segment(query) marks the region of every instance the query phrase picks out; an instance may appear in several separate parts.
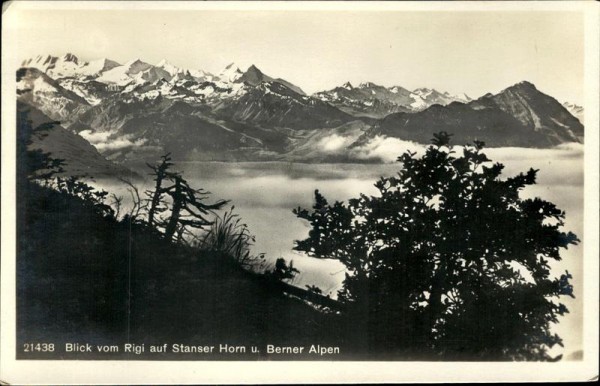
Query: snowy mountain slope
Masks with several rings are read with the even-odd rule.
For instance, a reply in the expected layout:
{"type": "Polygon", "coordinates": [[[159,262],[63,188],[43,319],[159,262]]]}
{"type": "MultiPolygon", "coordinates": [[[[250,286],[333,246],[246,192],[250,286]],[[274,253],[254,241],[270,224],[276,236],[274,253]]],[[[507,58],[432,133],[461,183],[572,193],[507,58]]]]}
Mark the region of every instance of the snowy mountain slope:
{"type": "Polygon", "coordinates": [[[115,67],[103,73],[100,77],[96,78],[96,81],[108,84],[115,84],[121,86],[127,85],[133,82],[136,75],[151,68],[151,65],[138,59],[136,59],[126,63],[123,65],[115,67]]]}
{"type": "Polygon", "coordinates": [[[40,55],[34,58],[27,59],[22,62],[21,67],[34,68],[46,73],[52,78],[56,79],[68,76],[75,76],[82,67],[82,65],[74,54],[68,53],[60,57],[48,55],[40,55]]]}
{"type": "Polygon", "coordinates": [[[248,88],[245,93],[236,98],[225,100],[215,107],[215,112],[221,117],[227,117],[234,120],[255,124],[266,127],[276,127],[298,129],[334,127],[354,119],[353,117],[318,99],[300,94],[278,82],[264,82],[252,88],[248,88]]]}
{"type": "Polygon", "coordinates": [[[35,68],[45,73],[49,76],[56,80],[67,77],[75,77],[86,76],[95,77],[99,76],[103,73],[121,65],[113,60],[103,58],[87,62],[79,60],[75,55],[68,53],[62,56],[42,55],[24,60],[20,67],[35,68]]]}
{"type": "Polygon", "coordinates": [[[105,72],[117,67],[122,66],[116,62],[109,59],[104,58],[88,62],[82,65],[78,73],[85,76],[90,76],[92,77],[99,76],[105,72]]]}
{"type": "Polygon", "coordinates": [[[17,73],[17,99],[39,109],[51,118],[63,122],[69,123],[76,119],[77,115],[89,108],[89,104],[85,99],[73,92],[64,88],[57,82],[44,73],[35,68],[21,68],[17,73]]]}
{"type": "Polygon", "coordinates": [[[369,82],[361,83],[357,88],[348,82],[340,87],[314,94],[314,96],[335,106],[346,112],[355,116],[367,116],[377,118],[382,118],[390,114],[398,112],[414,112],[423,110],[435,104],[446,105],[454,101],[465,102],[471,101],[469,97],[465,95],[454,96],[447,93],[441,93],[434,89],[421,88],[411,91],[399,86],[386,87],[369,82]]]}
{"type": "Polygon", "coordinates": [[[218,75],[218,79],[226,83],[229,83],[234,82],[240,78],[243,74],[243,72],[239,69],[235,63],[231,63],[225,67],[218,75]]]}
{"type": "Polygon", "coordinates": [[[366,116],[376,118],[380,118],[395,112],[407,112],[412,110],[406,106],[411,102],[409,91],[401,87],[394,87],[389,89],[372,83],[361,83],[358,87],[354,87],[349,81],[344,84],[329,91],[325,91],[314,94],[315,97],[329,103],[350,114],[356,116],[366,116]]]}
{"type": "Polygon", "coordinates": [[[424,88],[419,88],[414,90],[411,96],[414,101],[411,105],[415,111],[437,104],[445,106],[453,102],[459,102],[466,103],[472,100],[469,96],[463,93],[458,95],[452,95],[447,92],[440,92],[434,89],[424,88]]]}
{"type": "Polygon", "coordinates": [[[57,81],[62,87],[76,94],[86,100],[89,105],[96,105],[109,98],[114,96],[120,92],[121,88],[117,87],[112,87],[104,83],[99,82],[93,79],[89,80],[85,79],[67,77],[69,78],[62,78],[57,81]]]}

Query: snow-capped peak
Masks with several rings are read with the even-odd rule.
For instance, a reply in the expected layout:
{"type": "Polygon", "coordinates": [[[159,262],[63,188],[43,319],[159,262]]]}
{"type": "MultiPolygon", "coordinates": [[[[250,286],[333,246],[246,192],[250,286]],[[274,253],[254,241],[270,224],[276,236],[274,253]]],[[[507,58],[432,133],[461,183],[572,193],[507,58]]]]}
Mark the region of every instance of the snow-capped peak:
{"type": "Polygon", "coordinates": [[[431,95],[435,91],[434,89],[424,88],[418,88],[413,91],[413,93],[424,99],[431,95]]]}
{"type": "Polygon", "coordinates": [[[67,53],[60,58],[60,59],[65,62],[72,62],[76,64],[79,64],[78,58],[74,55],[70,53],[67,53]]]}
{"type": "Polygon", "coordinates": [[[212,80],[214,76],[210,73],[206,71],[202,70],[188,70],[188,71],[191,76],[200,80],[212,80]]]}
{"type": "Polygon", "coordinates": [[[156,67],[161,68],[171,75],[172,76],[173,76],[179,73],[184,73],[187,71],[183,69],[176,66],[169,62],[165,59],[162,59],[156,66],[156,67]]]}
{"type": "Polygon", "coordinates": [[[429,93],[433,91],[433,89],[422,87],[423,88],[418,88],[412,91],[415,93],[421,94],[428,93],[429,93]]]}
{"type": "Polygon", "coordinates": [[[448,92],[440,92],[435,89],[429,88],[419,88],[412,91],[411,97],[414,101],[410,106],[415,110],[421,110],[434,104],[447,105],[453,102],[457,102],[466,103],[472,100],[469,96],[464,93],[455,95],[448,92]]]}
{"type": "Polygon", "coordinates": [[[122,86],[126,85],[132,82],[136,75],[141,73],[153,67],[153,66],[138,59],[127,61],[123,66],[117,66],[107,71],[103,72],[101,76],[95,80],[109,84],[116,84],[122,86]]]}
{"type": "Polygon", "coordinates": [[[144,62],[139,59],[128,61],[124,66],[126,69],[127,74],[132,75],[134,75],[142,71],[144,71],[152,67],[150,64],[144,62]]]}
{"type": "Polygon", "coordinates": [[[235,70],[239,71],[239,69],[237,65],[233,62],[226,66],[222,72],[224,72],[230,70],[235,70]]]}
{"type": "Polygon", "coordinates": [[[138,58],[127,61],[124,65],[124,66],[129,67],[139,64],[144,63],[138,58]]]}
{"type": "Polygon", "coordinates": [[[49,69],[54,67],[55,64],[58,59],[57,57],[50,55],[39,55],[34,58],[30,58],[23,61],[21,65],[23,67],[33,67],[45,72],[49,69]]]}
{"type": "Polygon", "coordinates": [[[80,71],[81,75],[99,75],[116,67],[122,66],[120,64],[112,60],[105,58],[103,58],[84,63],[80,71]]]}
{"type": "Polygon", "coordinates": [[[345,83],[341,86],[344,88],[348,90],[352,90],[354,88],[352,84],[349,81],[345,83]]]}
{"type": "Polygon", "coordinates": [[[233,82],[243,75],[243,72],[239,69],[235,63],[231,63],[228,65],[220,72],[219,77],[222,80],[228,82],[233,82]]]}
{"type": "Polygon", "coordinates": [[[34,59],[25,60],[22,64],[23,67],[34,67],[46,73],[54,79],[76,76],[81,67],[77,58],[75,55],[68,53],[59,57],[50,55],[38,56],[34,59]]]}
{"type": "Polygon", "coordinates": [[[374,83],[370,82],[363,82],[359,84],[359,88],[370,88],[376,86],[374,83]]]}

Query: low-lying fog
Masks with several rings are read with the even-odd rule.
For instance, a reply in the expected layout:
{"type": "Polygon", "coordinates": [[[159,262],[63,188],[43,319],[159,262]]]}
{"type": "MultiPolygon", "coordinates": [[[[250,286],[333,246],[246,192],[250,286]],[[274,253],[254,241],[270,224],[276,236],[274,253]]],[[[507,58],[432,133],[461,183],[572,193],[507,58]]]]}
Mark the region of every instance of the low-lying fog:
{"type": "MultiPolygon", "coordinates": [[[[338,261],[314,259],[292,251],[294,240],[306,238],[310,227],[292,214],[292,209],[301,206],[308,209],[312,206],[314,189],[318,189],[331,202],[356,197],[359,193],[377,194],[373,184],[379,176],[391,176],[401,168],[398,163],[374,164],[311,164],[276,162],[251,162],[243,163],[203,162],[199,163],[181,163],[177,165],[192,187],[201,187],[211,192],[213,199],[228,199],[256,237],[253,253],[265,253],[268,260],[273,261],[280,256],[292,261],[301,272],[292,284],[302,287],[308,284],[320,286],[324,293],[335,297],[344,277],[344,268],[338,261]]],[[[511,176],[532,168],[539,169],[537,185],[528,188],[522,193],[527,197],[538,196],[551,201],[566,212],[566,228],[583,238],[583,144],[565,144],[552,149],[492,148],[484,150],[489,158],[505,165],[504,176],[511,176]]],[[[556,276],[567,270],[573,275],[576,299],[561,299],[571,311],[556,328],[556,332],[565,339],[565,348],[557,351],[566,353],[565,358],[582,347],[582,319],[583,303],[581,294],[582,282],[582,244],[562,252],[563,260],[555,264],[556,276]]],[[[126,196],[124,187],[100,182],[105,189],[126,196]]],[[[400,141],[396,155],[408,148],[414,150],[416,145],[408,144],[405,148],[400,141]]]]}

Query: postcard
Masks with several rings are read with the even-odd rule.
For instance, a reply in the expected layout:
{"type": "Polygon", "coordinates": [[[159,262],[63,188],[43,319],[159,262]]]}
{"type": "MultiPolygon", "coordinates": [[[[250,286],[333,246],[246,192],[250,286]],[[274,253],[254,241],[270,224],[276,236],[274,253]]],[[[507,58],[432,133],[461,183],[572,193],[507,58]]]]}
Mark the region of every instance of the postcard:
{"type": "Polygon", "coordinates": [[[2,93],[2,327],[0,380],[8,384],[187,383],[300,383],[554,381],[598,380],[598,144],[599,4],[591,2],[66,2],[32,1],[6,3],[3,10],[2,93]]]}

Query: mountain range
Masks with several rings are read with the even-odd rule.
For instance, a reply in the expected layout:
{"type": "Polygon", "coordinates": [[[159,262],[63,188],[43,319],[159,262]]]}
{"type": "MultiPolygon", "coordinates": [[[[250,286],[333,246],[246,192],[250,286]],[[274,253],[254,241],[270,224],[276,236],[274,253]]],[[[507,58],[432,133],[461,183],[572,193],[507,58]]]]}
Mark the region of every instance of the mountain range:
{"type": "Polygon", "coordinates": [[[109,160],[125,162],[155,159],[160,154],[171,151],[178,160],[300,160],[309,162],[347,160],[357,147],[364,146],[376,139],[393,138],[428,144],[433,133],[443,130],[454,134],[453,140],[456,145],[481,139],[489,146],[551,147],[564,142],[583,142],[584,130],[581,120],[572,114],[583,116],[583,108],[560,103],[525,80],[495,94],[487,94],[477,99],[424,88],[409,90],[400,86],[387,87],[368,82],[354,86],[349,83],[308,96],[300,87],[280,78],[269,76],[253,65],[244,71],[232,63],[216,75],[199,69],[186,69],[175,66],[165,60],[153,65],[136,58],[124,64],[105,58],[84,63],[71,53],[60,57],[47,55],[24,60],[17,74],[17,95],[19,101],[38,109],[50,119],[60,121],[63,128],[87,140],[109,160]],[[331,151],[332,137],[342,144],[331,151]]]}

